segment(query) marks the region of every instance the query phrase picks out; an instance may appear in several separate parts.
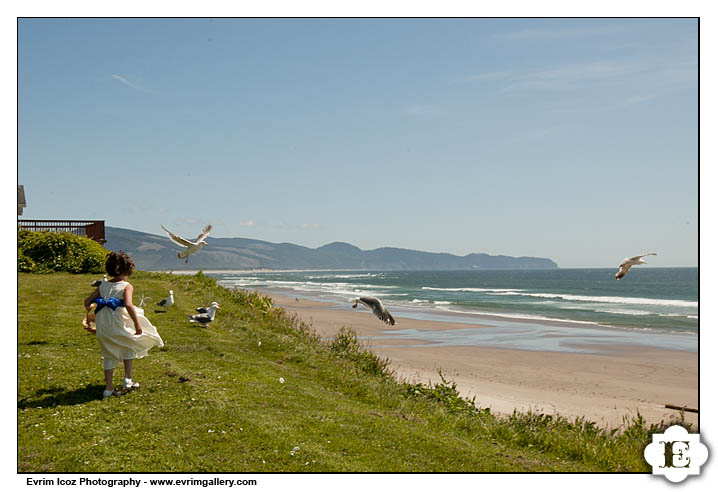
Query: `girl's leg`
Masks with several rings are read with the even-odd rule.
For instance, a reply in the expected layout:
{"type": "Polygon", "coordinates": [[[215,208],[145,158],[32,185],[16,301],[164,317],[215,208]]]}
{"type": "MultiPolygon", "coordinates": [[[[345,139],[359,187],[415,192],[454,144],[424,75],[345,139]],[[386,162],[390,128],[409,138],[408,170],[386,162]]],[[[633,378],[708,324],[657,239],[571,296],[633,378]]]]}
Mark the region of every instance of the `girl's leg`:
{"type": "Polygon", "coordinates": [[[114,360],[109,358],[103,357],[103,366],[106,384],[106,388],[103,392],[103,400],[111,396],[119,396],[119,392],[115,392],[113,386],[113,376],[115,364],[114,360]]]}
{"type": "Polygon", "coordinates": [[[123,382],[123,389],[129,390],[139,388],[139,383],[132,380],[131,376],[133,359],[127,359],[123,361],[125,370],[125,378],[123,382]]]}
{"type": "Polygon", "coordinates": [[[127,359],[123,361],[124,365],[125,376],[124,377],[131,380],[132,379],[131,375],[132,371],[133,359],[127,359]]]}
{"type": "Polygon", "coordinates": [[[113,390],[113,377],[115,362],[113,359],[103,356],[103,366],[106,385],[106,390],[113,390]]]}
{"type": "Polygon", "coordinates": [[[104,372],[105,379],[106,385],[106,390],[111,391],[113,390],[113,378],[114,368],[110,368],[112,369],[105,369],[104,372]]]}

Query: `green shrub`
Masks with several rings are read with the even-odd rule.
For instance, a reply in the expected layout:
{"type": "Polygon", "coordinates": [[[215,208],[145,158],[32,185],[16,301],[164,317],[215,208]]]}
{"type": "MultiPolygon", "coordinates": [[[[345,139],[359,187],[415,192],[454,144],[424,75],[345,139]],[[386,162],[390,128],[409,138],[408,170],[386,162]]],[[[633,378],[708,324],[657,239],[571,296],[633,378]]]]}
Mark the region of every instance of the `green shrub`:
{"type": "Polygon", "coordinates": [[[34,261],[30,258],[25,255],[22,249],[18,245],[17,260],[18,271],[25,272],[32,272],[36,271],[36,266],[34,261]]]}
{"type": "Polygon", "coordinates": [[[430,401],[439,402],[451,413],[470,416],[482,414],[489,415],[490,413],[489,409],[480,409],[476,407],[475,398],[470,399],[462,397],[457,389],[457,383],[447,380],[442,370],[438,371],[442,383],[435,383],[426,385],[422,383],[412,384],[404,382],[402,386],[405,395],[414,398],[422,398],[430,401]]]}
{"type": "Polygon", "coordinates": [[[70,233],[48,232],[35,232],[24,230],[18,230],[18,271],[22,272],[43,273],[53,272],[86,273],[98,273],[103,272],[108,251],[95,241],[88,238],[74,235],[70,233]]]}
{"type": "Polygon", "coordinates": [[[358,340],[354,330],[342,327],[339,332],[329,345],[331,352],[340,357],[353,361],[357,363],[362,372],[382,378],[388,378],[392,376],[394,371],[389,368],[390,360],[386,358],[380,358],[372,352],[362,347],[358,340]]]}

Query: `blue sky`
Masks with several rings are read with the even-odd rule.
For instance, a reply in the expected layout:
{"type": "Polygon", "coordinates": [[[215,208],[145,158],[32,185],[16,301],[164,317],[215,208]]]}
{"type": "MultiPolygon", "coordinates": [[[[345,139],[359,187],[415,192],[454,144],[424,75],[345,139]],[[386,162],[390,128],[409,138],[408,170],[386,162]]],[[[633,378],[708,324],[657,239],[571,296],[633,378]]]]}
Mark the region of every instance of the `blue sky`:
{"type": "Polygon", "coordinates": [[[103,218],[107,225],[161,234],[160,223],[181,235],[194,236],[209,222],[216,237],[246,237],[313,247],[342,240],[366,249],[388,246],[461,254],[473,252],[553,258],[561,267],[613,267],[625,256],[656,251],[653,266],[696,266],[698,261],[698,83],[697,21],[693,19],[48,19],[23,19],[18,26],[18,181],[25,186],[28,204],[23,218],[103,218]]]}

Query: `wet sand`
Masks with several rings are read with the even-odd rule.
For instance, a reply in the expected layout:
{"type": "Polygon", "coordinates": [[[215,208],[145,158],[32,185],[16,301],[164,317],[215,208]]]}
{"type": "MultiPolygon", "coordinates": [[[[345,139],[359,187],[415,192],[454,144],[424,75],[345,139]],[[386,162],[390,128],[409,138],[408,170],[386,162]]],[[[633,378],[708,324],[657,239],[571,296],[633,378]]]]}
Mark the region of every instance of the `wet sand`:
{"type": "MultiPolygon", "coordinates": [[[[365,308],[360,307],[355,310],[338,309],[334,304],[265,293],[273,298],[275,304],[297,315],[323,337],[333,337],[343,326],[354,329],[359,337],[379,356],[389,358],[398,378],[413,382],[440,382],[439,368],[449,380],[455,381],[462,395],[474,399],[477,406],[502,414],[510,413],[514,410],[558,414],[569,418],[584,417],[603,427],[613,428],[622,425],[625,416],[634,417],[639,412],[650,424],[678,417],[678,411],[665,408],[665,404],[698,408],[698,354],[694,352],[625,345],[603,346],[604,352],[595,354],[532,350],[522,350],[477,346],[439,346],[421,339],[407,340],[405,336],[391,337],[391,331],[412,329],[422,331],[477,329],[481,325],[409,319],[393,314],[398,323],[393,327],[384,324],[365,308]]],[[[697,426],[697,413],[685,412],[685,419],[697,426]]]]}

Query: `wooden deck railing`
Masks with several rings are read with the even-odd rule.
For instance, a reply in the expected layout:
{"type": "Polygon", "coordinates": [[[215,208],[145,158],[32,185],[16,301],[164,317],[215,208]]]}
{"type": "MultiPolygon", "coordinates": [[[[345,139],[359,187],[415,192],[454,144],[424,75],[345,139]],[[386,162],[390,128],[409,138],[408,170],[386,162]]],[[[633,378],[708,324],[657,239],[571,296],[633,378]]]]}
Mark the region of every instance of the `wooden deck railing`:
{"type": "Polygon", "coordinates": [[[67,232],[81,236],[85,236],[96,241],[101,244],[106,243],[104,221],[89,220],[18,220],[18,228],[34,231],[67,232]]]}

